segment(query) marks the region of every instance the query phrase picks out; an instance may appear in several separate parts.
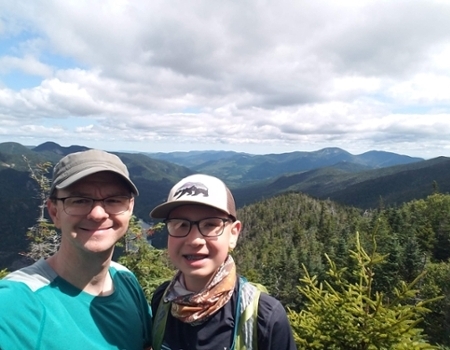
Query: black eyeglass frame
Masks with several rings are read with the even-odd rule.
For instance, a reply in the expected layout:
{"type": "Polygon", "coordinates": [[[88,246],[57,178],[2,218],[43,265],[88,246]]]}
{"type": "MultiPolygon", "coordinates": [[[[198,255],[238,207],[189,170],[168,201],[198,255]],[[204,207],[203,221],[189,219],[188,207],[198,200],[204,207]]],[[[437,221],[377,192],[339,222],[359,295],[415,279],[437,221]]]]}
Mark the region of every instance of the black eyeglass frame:
{"type": "Polygon", "coordinates": [[[193,221],[183,218],[172,218],[164,219],[163,222],[166,226],[167,231],[169,236],[176,238],[183,238],[188,236],[191,231],[193,226],[196,225],[199,232],[203,237],[209,238],[213,238],[218,237],[222,235],[225,229],[226,223],[229,222],[233,223],[235,221],[234,219],[230,217],[226,218],[220,217],[209,217],[194,221],[193,221]],[[202,232],[199,224],[203,221],[210,219],[219,219],[223,222],[223,226],[219,234],[213,235],[206,235],[202,232]],[[172,221],[173,220],[181,220],[185,222],[189,223],[189,228],[186,234],[181,236],[179,235],[173,235],[171,234],[169,229],[168,228],[168,222],[172,221]]]}
{"type": "Polygon", "coordinates": [[[56,197],[50,197],[51,200],[58,201],[62,201],[63,205],[63,209],[65,213],[71,216],[81,216],[89,214],[93,209],[95,205],[96,202],[102,202],[102,206],[106,213],[110,214],[111,215],[117,215],[121,214],[125,212],[129,209],[131,200],[133,197],[131,194],[130,196],[124,195],[117,195],[113,196],[109,196],[101,199],[97,199],[83,196],[78,196],[56,197]],[[71,198],[77,198],[84,199],[92,201],[89,211],[83,214],[73,214],[68,212],[67,210],[65,201],[71,198]],[[128,200],[128,204],[127,208],[118,212],[112,212],[112,213],[107,210],[107,206],[105,203],[106,199],[107,200],[113,198],[125,198],[128,200]]]}

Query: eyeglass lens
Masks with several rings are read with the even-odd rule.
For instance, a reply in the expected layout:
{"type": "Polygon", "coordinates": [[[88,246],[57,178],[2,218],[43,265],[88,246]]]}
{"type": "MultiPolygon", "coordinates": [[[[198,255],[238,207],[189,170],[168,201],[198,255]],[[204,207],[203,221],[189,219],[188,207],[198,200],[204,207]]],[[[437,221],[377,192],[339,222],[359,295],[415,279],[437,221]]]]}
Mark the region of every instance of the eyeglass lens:
{"type": "Polygon", "coordinates": [[[100,199],[95,199],[84,197],[68,197],[63,199],[62,198],[65,212],[70,215],[86,215],[92,211],[95,202],[102,202],[103,207],[105,211],[109,214],[119,214],[125,212],[129,207],[130,202],[130,198],[126,196],[113,196],[108,198],[100,199]]]}
{"type": "Polygon", "coordinates": [[[198,221],[192,221],[185,219],[169,219],[165,221],[169,235],[176,237],[182,237],[187,236],[190,232],[193,225],[197,225],[200,232],[203,236],[209,237],[213,237],[218,236],[222,234],[226,223],[228,219],[214,217],[210,218],[206,218],[198,221]]]}

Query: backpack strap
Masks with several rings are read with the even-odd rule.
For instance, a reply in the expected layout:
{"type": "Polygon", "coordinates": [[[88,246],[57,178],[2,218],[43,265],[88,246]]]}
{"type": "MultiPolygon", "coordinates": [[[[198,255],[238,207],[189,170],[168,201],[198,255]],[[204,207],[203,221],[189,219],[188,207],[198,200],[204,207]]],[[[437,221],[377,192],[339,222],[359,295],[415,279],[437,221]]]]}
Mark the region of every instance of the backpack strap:
{"type": "Polygon", "coordinates": [[[239,308],[235,315],[235,334],[233,344],[231,348],[233,350],[257,350],[257,322],[259,298],[262,291],[267,292],[267,290],[263,285],[248,282],[242,275],[239,279],[240,285],[238,299],[239,308]]]}
{"type": "Polygon", "coordinates": [[[169,285],[164,292],[161,298],[157,309],[156,314],[153,319],[152,332],[152,350],[161,350],[163,340],[165,332],[166,324],[168,315],[170,311],[170,307],[171,303],[169,302],[164,302],[165,297],[168,290],[169,285]]]}

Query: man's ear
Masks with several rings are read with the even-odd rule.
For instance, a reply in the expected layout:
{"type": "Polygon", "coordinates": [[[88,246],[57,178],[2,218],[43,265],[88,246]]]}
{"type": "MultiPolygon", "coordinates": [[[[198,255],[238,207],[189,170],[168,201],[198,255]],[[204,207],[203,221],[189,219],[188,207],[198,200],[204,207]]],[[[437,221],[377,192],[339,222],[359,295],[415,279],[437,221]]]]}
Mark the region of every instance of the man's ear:
{"type": "Polygon", "coordinates": [[[132,215],[133,211],[135,202],[135,198],[133,195],[130,200],[130,203],[129,210],[132,215]]]}
{"type": "Polygon", "coordinates": [[[242,227],[242,223],[238,220],[234,222],[233,221],[230,233],[229,245],[229,249],[233,249],[236,247],[240,232],[242,227]]]}
{"type": "Polygon", "coordinates": [[[60,223],[58,210],[57,203],[56,201],[49,199],[47,199],[46,205],[48,213],[52,220],[56,228],[60,229],[60,223]]]}

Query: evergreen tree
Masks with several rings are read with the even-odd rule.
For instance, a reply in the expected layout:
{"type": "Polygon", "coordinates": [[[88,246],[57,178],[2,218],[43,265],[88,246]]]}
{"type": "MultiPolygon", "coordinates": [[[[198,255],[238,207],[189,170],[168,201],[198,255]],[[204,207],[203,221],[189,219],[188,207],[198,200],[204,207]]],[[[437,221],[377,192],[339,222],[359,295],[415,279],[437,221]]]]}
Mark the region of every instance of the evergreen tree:
{"type": "Polygon", "coordinates": [[[403,247],[400,267],[399,270],[401,276],[403,280],[407,282],[411,282],[415,277],[425,270],[425,266],[427,259],[427,255],[422,252],[421,251],[416,237],[414,236],[407,241],[405,243],[403,247]]]}
{"type": "Polygon", "coordinates": [[[426,315],[425,316],[424,328],[426,332],[435,344],[441,344],[450,347],[450,264],[445,262],[441,262],[439,263],[428,263],[426,267],[427,274],[421,284],[420,289],[420,297],[425,298],[432,298],[443,295],[445,297],[438,301],[433,305],[432,312],[426,315]]]}
{"type": "Polygon", "coordinates": [[[305,308],[299,312],[289,310],[289,318],[294,331],[294,335],[299,349],[347,350],[354,349],[360,350],[391,349],[400,350],[423,349],[431,349],[435,348],[426,341],[424,335],[418,325],[423,315],[430,311],[424,306],[438,299],[416,300],[417,290],[413,289],[422,276],[417,277],[411,284],[402,283],[399,288],[392,290],[393,299],[388,300],[383,293],[374,292],[373,288],[374,274],[373,268],[386,258],[375,252],[368,254],[361,245],[358,236],[356,250],[351,252],[351,256],[357,263],[358,268],[355,272],[359,280],[355,283],[348,282],[344,276],[345,268],[338,269],[335,263],[327,257],[330,268],[327,275],[332,284],[326,280],[321,283],[305,269],[305,277],[301,279],[302,284],[298,287],[301,293],[307,300],[305,308]]]}
{"type": "Polygon", "coordinates": [[[29,228],[26,234],[30,241],[29,249],[26,255],[32,259],[37,260],[40,258],[46,258],[54,254],[57,250],[60,244],[60,236],[55,227],[54,224],[45,217],[45,211],[47,198],[48,198],[51,186],[49,178],[47,176],[52,166],[50,162],[40,164],[36,164],[36,166],[31,166],[27,158],[24,155],[23,158],[27,165],[29,170],[30,177],[35,180],[38,186],[39,210],[39,216],[33,226],[29,228]]]}
{"type": "Polygon", "coordinates": [[[298,260],[297,249],[291,246],[287,248],[282,257],[282,261],[281,262],[284,269],[283,277],[280,281],[280,293],[278,297],[283,301],[285,307],[295,308],[298,304],[301,296],[296,286],[298,280],[301,275],[301,271],[300,266],[298,260]]]}
{"type": "Polygon", "coordinates": [[[449,217],[450,207],[450,196],[437,193],[427,197],[426,201],[427,207],[427,215],[435,235],[435,244],[433,250],[433,258],[438,261],[447,261],[450,257],[450,221],[449,217]]]}
{"type": "MultiPolygon", "coordinates": [[[[119,258],[118,262],[124,265],[134,273],[143,289],[148,301],[150,301],[154,291],[163,282],[172,278],[174,274],[174,270],[169,261],[166,250],[160,250],[153,247],[148,243],[144,233],[136,217],[134,215],[130,221],[129,228],[126,235],[118,244],[119,247],[125,247],[124,251],[119,258]]],[[[162,224],[158,224],[150,229],[156,231],[162,229],[162,224]]]]}

